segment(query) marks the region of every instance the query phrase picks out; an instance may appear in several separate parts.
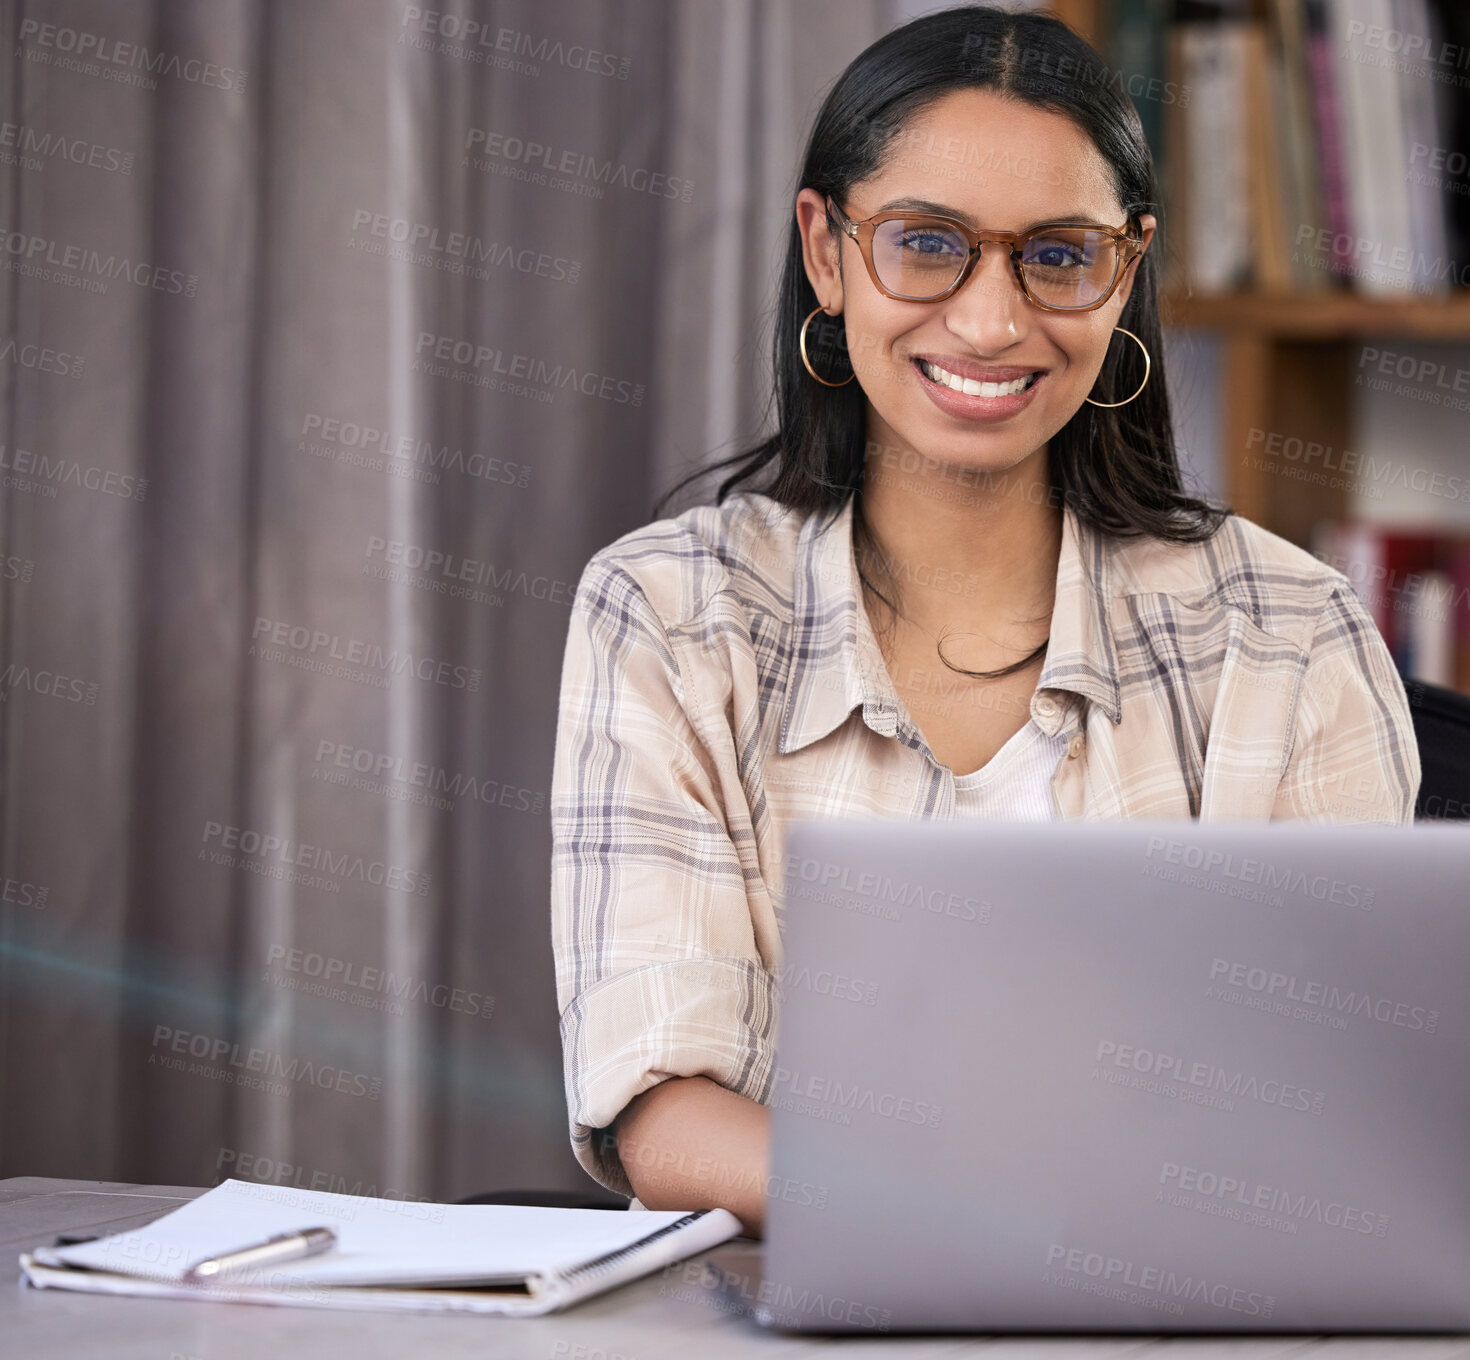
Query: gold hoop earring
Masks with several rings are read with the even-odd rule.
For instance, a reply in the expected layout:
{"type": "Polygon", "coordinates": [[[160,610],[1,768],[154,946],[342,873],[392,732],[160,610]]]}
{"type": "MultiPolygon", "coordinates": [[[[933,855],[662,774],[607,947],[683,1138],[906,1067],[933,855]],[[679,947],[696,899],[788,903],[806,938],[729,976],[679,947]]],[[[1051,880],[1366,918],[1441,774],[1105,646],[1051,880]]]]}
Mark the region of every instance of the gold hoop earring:
{"type": "Polygon", "coordinates": [[[799,334],[800,357],[808,373],[818,382],[830,387],[840,387],[852,381],[856,377],[855,372],[841,382],[835,382],[824,379],[813,368],[807,353],[806,334],[810,322],[817,314],[825,311],[825,307],[820,305],[806,317],[799,334]]]}
{"type": "Polygon", "coordinates": [[[1151,360],[1148,350],[1141,340],[1131,332],[1121,327],[1115,327],[1114,331],[1119,331],[1134,341],[1143,352],[1145,367],[1144,379],[1137,390],[1128,398],[1121,402],[1105,403],[1096,402],[1089,397],[1083,400],[1093,405],[1106,408],[1113,408],[1128,404],[1137,398],[1148,384],[1151,368],[1151,360]]]}

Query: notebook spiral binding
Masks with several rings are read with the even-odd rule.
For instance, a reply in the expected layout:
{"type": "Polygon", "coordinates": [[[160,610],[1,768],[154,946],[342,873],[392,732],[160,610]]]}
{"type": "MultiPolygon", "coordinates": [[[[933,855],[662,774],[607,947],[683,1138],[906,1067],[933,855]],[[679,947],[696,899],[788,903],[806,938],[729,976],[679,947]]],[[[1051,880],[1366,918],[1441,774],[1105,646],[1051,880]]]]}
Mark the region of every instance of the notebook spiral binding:
{"type": "Polygon", "coordinates": [[[616,1250],[560,1273],[561,1280],[570,1283],[606,1271],[625,1259],[639,1252],[656,1241],[679,1231],[711,1212],[706,1209],[691,1213],[626,1247],[616,1250]]]}

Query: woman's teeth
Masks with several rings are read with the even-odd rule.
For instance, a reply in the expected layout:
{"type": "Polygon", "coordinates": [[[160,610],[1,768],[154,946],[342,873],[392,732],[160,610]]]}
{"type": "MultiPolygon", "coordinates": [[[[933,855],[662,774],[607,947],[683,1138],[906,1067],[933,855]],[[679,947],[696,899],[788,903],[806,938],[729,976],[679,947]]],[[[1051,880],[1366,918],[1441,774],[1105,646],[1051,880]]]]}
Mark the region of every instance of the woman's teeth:
{"type": "Polygon", "coordinates": [[[926,376],[957,391],[986,398],[994,398],[1018,394],[1030,386],[1036,375],[1030,374],[1010,382],[1003,383],[989,382],[963,378],[927,361],[919,360],[919,365],[926,376]]]}

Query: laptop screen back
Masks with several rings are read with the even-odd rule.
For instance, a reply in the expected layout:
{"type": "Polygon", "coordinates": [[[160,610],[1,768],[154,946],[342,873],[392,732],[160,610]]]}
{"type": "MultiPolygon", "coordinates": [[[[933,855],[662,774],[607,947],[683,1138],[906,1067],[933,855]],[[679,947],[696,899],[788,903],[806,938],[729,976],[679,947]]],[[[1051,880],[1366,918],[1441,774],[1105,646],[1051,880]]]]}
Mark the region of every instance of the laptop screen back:
{"type": "Polygon", "coordinates": [[[1111,822],[1066,826],[864,820],[797,821],[788,831],[763,1320],[775,1326],[849,1331],[928,1330],[1248,1331],[1466,1328],[1470,1319],[1470,828],[1111,822]]]}

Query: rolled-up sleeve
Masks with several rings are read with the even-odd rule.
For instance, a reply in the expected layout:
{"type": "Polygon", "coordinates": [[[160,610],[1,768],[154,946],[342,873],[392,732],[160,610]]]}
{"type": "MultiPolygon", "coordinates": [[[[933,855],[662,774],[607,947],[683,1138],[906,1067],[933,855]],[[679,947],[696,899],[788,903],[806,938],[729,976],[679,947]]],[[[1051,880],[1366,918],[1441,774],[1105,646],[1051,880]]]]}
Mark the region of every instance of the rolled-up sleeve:
{"type": "Polygon", "coordinates": [[[1294,709],[1291,748],[1271,817],[1328,822],[1411,823],[1421,778],[1421,765],[1407,696],[1387,646],[1367,611],[1345,578],[1331,592],[1316,625],[1294,709]]]}
{"type": "Polygon", "coordinates": [[[570,1132],[574,1154],[589,1173],[610,1190],[634,1193],[607,1127],[634,1096],[668,1078],[702,1075],[753,1099],[763,1099],[770,1077],[774,988],[757,950],[744,872],[729,830],[719,761],[734,761],[733,743],[717,754],[703,737],[692,684],[644,590],[627,568],[598,554],[585,567],[574,599],[562,670],[550,805],[552,824],[551,922],[570,1132]]]}

